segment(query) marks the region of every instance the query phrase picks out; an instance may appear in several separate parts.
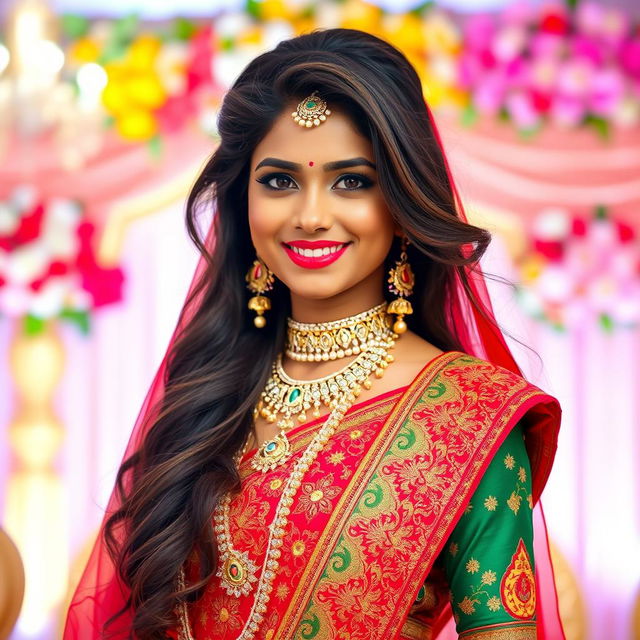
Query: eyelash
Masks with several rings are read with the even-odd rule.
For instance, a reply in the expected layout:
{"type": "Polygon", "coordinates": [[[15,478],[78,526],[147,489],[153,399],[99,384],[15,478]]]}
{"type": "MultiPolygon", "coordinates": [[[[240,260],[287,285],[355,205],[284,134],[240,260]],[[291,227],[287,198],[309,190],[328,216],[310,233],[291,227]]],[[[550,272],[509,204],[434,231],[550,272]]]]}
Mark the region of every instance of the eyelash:
{"type": "MultiPolygon", "coordinates": [[[[369,188],[373,185],[373,181],[365,175],[353,173],[341,175],[338,182],[346,178],[355,178],[359,180],[363,183],[361,187],[346,189],[340,189],[346,191],[355,191],[369,188]]],[[[268,184],[273,178],[282,177],[286,178],[294,182],[290,176],[284,173],[269,173],[257,179],[256,181],[264,185],[268,189],[275,191],[283,191],[287,189],[274,187],[268,184]]]]}

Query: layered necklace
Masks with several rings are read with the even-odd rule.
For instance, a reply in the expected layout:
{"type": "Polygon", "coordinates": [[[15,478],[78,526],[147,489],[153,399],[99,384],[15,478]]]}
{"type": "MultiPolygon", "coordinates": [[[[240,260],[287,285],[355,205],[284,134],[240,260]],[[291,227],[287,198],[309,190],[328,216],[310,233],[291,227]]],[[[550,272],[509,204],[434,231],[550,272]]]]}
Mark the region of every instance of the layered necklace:
{"type": "MultiPolygon", "coordinates": [[[[336,430],[344,416],[363,388],[371,388],[371,376],[382,377],[393,356],[389,353],[398,337],[393,331],[391,318],[386,314],[387,302],[357,315],[326,323],[300,323],[289,319],[286,354],[294,359],[319,361],[357,356],[352,362],[333,374],[314,380],[294,380],[283,371],[281,355],[277,358],[255,412],[270,422],[275,422],[280,430],[276,437],[263,443],[252,460],[253,469],[265,472],[285,463],[293,454],[285,432],[295,424],[293,416],[301,423],[307,421],[307,410],[318,418],[321,404],[331,409],[327,418],[296,462],[286,481],[270,527],[265,557],[261,569],[246,551],[240,552],[233,547],[229,524],[230,494],[224,496],[214,510],[214,529],[220,557],[216,574],[227,594],[237,597],[250,594],[254,587],[256,591],[251,612],[237,640],[252,640],[264,618],[276,574],[291,507],[305,474],[336,430]]],[[[179,610],[183,638],[193,640],[186,603],[180,603],[179,610]]],[[[235,461],[238,466],[248,446],[248,439],[235,461]]],[[[184,589],[185,577],[182,569],[179,576],[179,587],[184,589]]]]}
{"type": "Polygon", "coordinates": [[[362,388],[369,389],[372,383],[369,376],[382,377],[384,370],[394,358],[389,352],[398,336],[393,330],[391,317],[385,312],[388,304],[384,302],[365,312],[339,320],[325,323],[300,323],[289,318],[285,353],[294,360],[305,361],[323,361],[334,360],[356,355],[355,359],[338,371],[322,378],[307,380],[296,380],[287,375],[282,366],[282,356],[278,355],[255,412],[278,427],[280,431],[274,438],[264,442],[250,463],[254,469],[265,472],[285,463],[291,455],[291,446],[285,433],[297,423],[307,422],[309,410],[313,417],[319,417],[322,404],[331,410],[341,403],[352,404],[361,392],[362,388]]]}

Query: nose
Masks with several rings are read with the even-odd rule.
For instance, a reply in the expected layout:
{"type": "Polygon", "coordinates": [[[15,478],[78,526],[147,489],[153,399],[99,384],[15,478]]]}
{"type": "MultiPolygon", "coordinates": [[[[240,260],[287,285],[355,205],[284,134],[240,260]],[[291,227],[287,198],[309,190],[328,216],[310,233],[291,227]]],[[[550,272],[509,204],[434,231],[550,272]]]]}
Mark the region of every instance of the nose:
{"type": "Polygon", "coordinates": [[[320,230],[325,230],[331,227],[333,218],[332,214],[328,194],[324,194],[322,185],[317,184],[310,184],[301,190],[299,198],[297,203],[293,221],[296,229],[300,229],[309,234],[312,234],[320,230]]]}

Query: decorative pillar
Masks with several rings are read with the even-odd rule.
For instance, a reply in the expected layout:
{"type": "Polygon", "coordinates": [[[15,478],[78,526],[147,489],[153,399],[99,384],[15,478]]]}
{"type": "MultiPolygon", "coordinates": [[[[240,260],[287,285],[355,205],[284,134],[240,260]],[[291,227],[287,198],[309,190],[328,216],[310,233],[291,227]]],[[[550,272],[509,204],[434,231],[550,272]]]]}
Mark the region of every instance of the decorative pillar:
{"type": "Polygon", "coordinates": [[[17,628],[20,637],[34,637],[42,633],[51,623],[53,613],[65,596],[68,577],[68,537],[66,517],[67,511],[62,482],[53,464],[62,442],[64,429],[54,412],[52,404],[54,393],[63,373],[65,360],[63,345],[58,335],[55,320],[49,320],[40,334],[30,335],[24,332],[22,320],[18,319],[15,323],[12,341],[9,352],[10,370],[15,386],[14,414],[9,425],[9,441],[13,456],[13,468],[8,482],[4,527],[15,542],[23,559],[26,581],[25,599],[17,628]]]}

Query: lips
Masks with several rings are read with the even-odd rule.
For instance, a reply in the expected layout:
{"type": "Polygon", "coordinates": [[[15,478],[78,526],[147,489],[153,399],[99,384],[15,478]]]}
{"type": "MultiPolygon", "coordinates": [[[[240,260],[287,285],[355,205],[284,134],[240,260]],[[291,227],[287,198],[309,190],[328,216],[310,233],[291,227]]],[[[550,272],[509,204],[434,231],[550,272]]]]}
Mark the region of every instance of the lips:
{"type": "Polygon", "coordinates": [[[351,243],[350,242],[344,243],[326,240],[313,241],[301,240],[297,240],[286,243],[282,243],[283,248],[294,264],[306,268],[316,269],[324,267],[336,261],[346,250],[351,243]]]}

